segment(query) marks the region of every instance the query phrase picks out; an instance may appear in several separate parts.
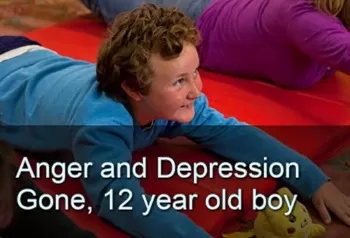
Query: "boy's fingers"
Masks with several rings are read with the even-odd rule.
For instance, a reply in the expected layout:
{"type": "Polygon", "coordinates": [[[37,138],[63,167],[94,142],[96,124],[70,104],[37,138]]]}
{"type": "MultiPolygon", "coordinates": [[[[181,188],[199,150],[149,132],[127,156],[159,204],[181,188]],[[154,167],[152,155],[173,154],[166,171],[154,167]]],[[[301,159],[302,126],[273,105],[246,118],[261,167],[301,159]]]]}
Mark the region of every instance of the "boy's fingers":
{"type": "Polygon", "coordinates": [[[344,222],[346,225],[350,226],[350,205],[349,207],[346,203],[342,212],[343,216],[343,218],[341,218],[344,222]]]}
{"type": "Polygon", "coordinates": [[[323,221],[327,224],[329,224],[331,222],[331,218],[326,206],[324,202],[319,200],[314,202],[314,205],[323,221]]]}

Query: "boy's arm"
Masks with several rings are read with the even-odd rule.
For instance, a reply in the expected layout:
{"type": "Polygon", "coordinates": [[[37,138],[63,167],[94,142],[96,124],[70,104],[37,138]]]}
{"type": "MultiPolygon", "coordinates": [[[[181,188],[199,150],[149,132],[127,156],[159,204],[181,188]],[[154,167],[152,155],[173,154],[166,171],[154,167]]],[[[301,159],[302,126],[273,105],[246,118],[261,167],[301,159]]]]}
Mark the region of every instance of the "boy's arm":
{"type": "Polygon", "coordinates": [[[14,156],[14,152],[10,145],[3,141],[0,141],[0,229],[3,229],[9,225],[12,219],[13,215],[13,192],[12,188],[13,188],[14,177],[11,170],[11,166],[12,160],[14,156]]]}
{"type": "Polygon", "coordinates": [[[75,159],[81,163],[93,162],[93,166],[90,170],[89,177],[82,180],[90,200],[94,206],[97,214],[110,222],[117,227],[134,237],[139,237],[160,238],[167,237],[171,238],[188,237],[195,237],[206,238],[211,236],[198,226],[183,213],[173,210],[164,211],[158,208],[156,204],[153,204],[152,210],[149,215],[143,215],[147,210],[143,196],[149,201],[151,196],[145,194],[143,189],[140,184],[139,180],[134,177],[128,178],[125,173],[121,178],[101,178],[101,165],[106,162],[116,164],[124,162],[130,163],[132,156],[130,148],[132,142],[131,135],[132,131],[120,126],[110,127],[109,126],[91,127],[82,128],[77,134],[75,138],[73,151],[75,159]],[[113,209],[110,208],[110,196],[105,195],[112,189],[113,191],[113,209]],[[133,210],[117,210],[124,203],[123,207],[131,207],[133,210]],[[120,197],[119,192],[123,189],[131,192],[132,198],[127,191],[120,197]]]}
{"type": "Polygon", "coordinates": [[[313,59],[333,69],[341,71],[348,74],[350,73],[350,34],[348,31],[336,17],[333,17],[319,11],[311,4],[306,3],[302,6],[298,5],[291,7],[285,16],[286,28],[287,37],[302,51],[313,59]]]}
{"type": "Polygon", "coordinates": [[[312,161],[288,147],[258,128],[248,125],[239,121],[232,117],[226,118],[220,113],[214,109],[209,107],[207,99],[203,94],[195,101],[195,108],[196,112],[193,120],[187,124],[170,123],[165,130],[164,136],[168,137],[185,136],[209,150],[231,161],[238,161],[248,164],[252,162],[266,163],[270,165],[276,161],[284,165],[288,162],[296,162],[299,166],[299,178],[295,177],[293,171],[290,177],[286,177],[280,178],[304,196],[310,199],[313,194],[328,178],[312,161]],[[268,161],[263,161],[265,156],[268,161]]]}

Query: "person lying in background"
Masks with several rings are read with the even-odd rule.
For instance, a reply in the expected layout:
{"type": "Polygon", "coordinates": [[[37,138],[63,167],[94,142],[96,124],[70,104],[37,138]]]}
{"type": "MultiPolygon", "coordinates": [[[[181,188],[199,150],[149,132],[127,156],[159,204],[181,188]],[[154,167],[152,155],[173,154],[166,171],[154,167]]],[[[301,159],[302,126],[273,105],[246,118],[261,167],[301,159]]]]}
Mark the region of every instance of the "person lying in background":
{"type": "MultiPolygon", "coordinates": [[[[81,228],[72,221],[61,211],[57,211],[54,209],[44,210],[39,207],[32,210],[25,211],[18,206],[16,196],[22,189],[32,189],[39,196],[43,194],[37,186],[28,178],[22,177],[15,179],[16,168],[12,163],[15,155],[15,151],[9,144],[4,141],[0,141],[0,237],[5,238],[36,237],[34,238],[61,238],[65,237],[74,238],[97,238],[94,234],[81,228]]],[[[24,204],[26,204],[26,199],[31,198],[27,195],[20,201],[24,204]]]]}
{"type": "Polygon", "coordinates": [[[201,67],[216,72],[238,77],[262,80],[285,88],[296,89],[305,89],[310,88],[319,81],[331,75],[336,71],[341,71],[350,74],[350,34],[348,30],[350,22],[350,1],[346,0],[284,0],[280,1],[260,0],[249,0],[245,1],[235,0],[148,0],[124,1],[106,0],[102,1],[92,0],[82,0],[82,2],[96,14],[103,17],[106,22],[110,22],[114,17],[123,11],[133,10],[136,6],[142,3],[156,3],[163,6],[177,6],[187,15],[196,21],[197,26],[201,33],[202,41],[198,48],[201,63],[201,67]]]}
{"type": "Polygon", "coordinates": [[[200,34],[193,21],[176,8],[163,8],[153,4],[146,4],[126,13],[118,15],[99,51],[96,64],[63,56],[44,47],[30,39],[17,36],[0,37],[3,46],[1,58],[5,59],[0,65],[0,123],[5,125],[0,133],[0,137],[23,150],[35,148],[36,152],[45,151],[71,151],[76,162],[93,164],[88,175],[80,178],[97,215],[134,237],[169,238],[190,237],[206,238],[212,236],[182,212],[172,209],[164,210],[155,203],[147,217],[142,214],[153,197],[146,193],[138,178],[132,174],[122,173],[115,177],[104,178],[100,170],[106,162],[116,165],[132,162],[133,153],[151,145],[159,138],[186,137],[201,146],[204,151],[210,151],[227,162],[234,163],[238,161],[248,165],[254,162],[263,164],[265,156],[267,167],[274,163],[293,163],[298,164],[299,175],[282,176],[281,180],[301,196],[312,201],[325,222],[331,222],[329,211],[333,212],[346,224],[350,226],[350,198],[344,195],[321,169],[309,159],[280,142],[265,132],[232,116],[227,118],[221,113],[210,106],[206,95],[202,93],[202,83],[198,68],[200,63],[196,46],[200,40],[200,34]],[[133,196],[106,196],[106,194],[117,194],[122,190],[128,190],[133,196]],[[117,208],[126,205],[132,207],[132,211],[117,208]]]}

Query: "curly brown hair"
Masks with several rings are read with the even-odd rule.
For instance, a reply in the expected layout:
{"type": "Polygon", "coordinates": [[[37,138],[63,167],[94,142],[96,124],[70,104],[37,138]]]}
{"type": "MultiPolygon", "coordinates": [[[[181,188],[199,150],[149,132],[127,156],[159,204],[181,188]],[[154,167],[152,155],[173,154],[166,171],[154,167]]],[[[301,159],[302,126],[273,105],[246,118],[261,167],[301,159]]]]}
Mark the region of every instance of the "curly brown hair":
{"type": "Polygon", "coordinates": [[[144,4],[130,12],[126,12],[117,16],[110,30],[110,35],[102,45],[99,54],[97,61],[97,79],[99,83],[99,88],[109,96],[116,99],[125,101],[128,98],[121,86],[123,80],[134,91],[147,95],[151,84],[153,71],[149,61],[152,54],[158,54],[165,60],[169,60],[178,57],[182,50],[185,43],[197,45],[200,39],[200,34],[193,21],[177,8],[165,8],[152,4],[144,4]]]}
{"type": "Polygon", "coordinates": [[[346,28],[350,28],[350,0],[314,0],[315,2],[316,7],[327,14],[334,16],[340,19],[340,20],[346,28]]]}

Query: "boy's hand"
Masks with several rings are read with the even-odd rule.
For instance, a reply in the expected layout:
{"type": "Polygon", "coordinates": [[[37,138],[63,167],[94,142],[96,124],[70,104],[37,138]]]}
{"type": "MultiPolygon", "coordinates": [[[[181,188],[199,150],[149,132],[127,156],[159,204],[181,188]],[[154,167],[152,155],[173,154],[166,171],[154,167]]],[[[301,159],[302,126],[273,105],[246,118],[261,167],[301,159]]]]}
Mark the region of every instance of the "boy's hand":
{"type": "Polygon", "coordinates": [[[314,205],[324,222],[328,225],[331,221],[331,217],[329,213],[328,209],[334,213],[337,217],[347,225],[350,226],[350,197],[345,196],[344,194],[340,192],[338,188],[331,182],[325,182],[321,187],[312,197],[312,201],[314,205]]]}

